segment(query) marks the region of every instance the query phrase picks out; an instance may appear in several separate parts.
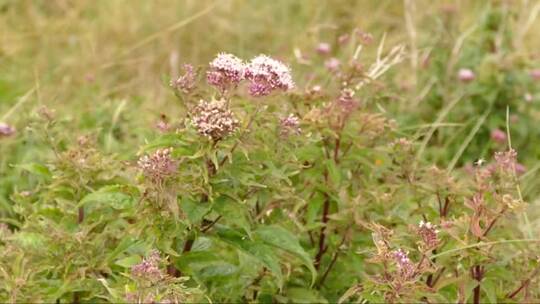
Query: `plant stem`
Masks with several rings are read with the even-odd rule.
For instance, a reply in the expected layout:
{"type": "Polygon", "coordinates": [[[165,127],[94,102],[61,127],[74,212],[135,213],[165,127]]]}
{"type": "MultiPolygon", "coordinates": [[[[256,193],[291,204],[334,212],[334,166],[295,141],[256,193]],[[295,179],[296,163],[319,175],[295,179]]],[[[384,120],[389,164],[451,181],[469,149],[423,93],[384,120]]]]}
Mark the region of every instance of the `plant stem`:
{"type": "Polygon", "coordinates": [[[317,285],[319,288],[323,286],[326,279],[329,273],[335,264],[338,258],[340,251],[339,253],[340,248],[345,242],[348,236],[350,228],[350,226],[348,226],[344,234],[341,241],[337,247],[335,252],[334,253],[331,261],[328,267],[321,277],[318,284],[317,285]]]}
{"type": "Polygon", "coordinates": [[[322,221],[322,226],[320,232],[318,246],[319,248],[316,256],[315,259],[314,265],[317,270],[319,269],[321,261],[323,255],[326,251],[327,248],[325,244],[327,223],[328,221],[328,215],[330,202],[329,197],[326,193],[325,195],[325,199],[323,208],[322,221]]]}
{"type": "Polygon", "coordinates": [[[339,152],[341,141],[341,137],[340,135],[337,139],[336,137],[335,144],[334,154],[333,156],[335,163],[338,164],[339,162],[339,152]]]}
{"type": "Polygon", "coordinates": [[[471,270],[471,274],[472,278],[476,280],[478,284],[473,290],[473,303],[475,304],[479,304],[480,302],[481,282],[483,278],[484,272],[484,268],[479,265],[475,265],[471,270]]]}
{"type": "Polygon", "coordinates": [[[508,293],[506,296],[506,297],[511,299],[521,292],[521,290],[522,290],[529,285],[530,281],[540,272],[540,266],[539,264],[528,277],[527,279],[523,280],[518,288],[512,292],[508,293]]]}
{"type": "Polygon", "coordinates": [[[222,217],[220,214],[216,219],[208,223],[206,226],[202,227],[201,231],[202,233],[206,232],[216,224],[222,217]]]}
{"type": "Polygon", "coordinates": [[[78,208],[78,223],[81,224],[84,220],[85,215],[84,211],[84,207],[82,206],[78,208]]]}

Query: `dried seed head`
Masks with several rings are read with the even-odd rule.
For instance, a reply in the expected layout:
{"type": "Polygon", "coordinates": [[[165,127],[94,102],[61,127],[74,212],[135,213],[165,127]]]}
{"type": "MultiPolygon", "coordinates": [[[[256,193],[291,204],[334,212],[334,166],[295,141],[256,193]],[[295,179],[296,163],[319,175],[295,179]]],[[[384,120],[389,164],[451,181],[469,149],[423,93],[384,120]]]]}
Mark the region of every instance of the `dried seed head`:
{"type": "Polygon", "coordinates": [[[417,232],[422,239],[426,247],[430,249],[436,247],[439,243],[438,235],[439,231],[435,225],[434,225],[429,222],[420,221],[419,226],[418,224],[417,232]]]}
{"type": "Polygon", "coordinates": [[[164,149],[159,149],[150,155],[145,155],[141,157],[138,161],[138,166],[142,171],[145,177],[149,178],[152,182],[156,183],[160,183],[176,175],[178,166],[177,161],[172,158],[172,148],[168,148],[164,149]]]}
{"type": "Polygon", "coordinates": [[[225,100],[213,100],[209,102],[201,100],[197,106],[193,109],[192,118],[192,123],[200,134],[208,137],[215,141],[220,140],[230,135],[238,128],[239,122],[228,108],[225,100]]]}
{"type": "Polygon", "coordinates": [[[246,66],[245,77],[250,81],[249,92],[252,96],[257,97],[269,95],[275,90],[281,90],[286,91],[294,88],[294,84],[289,67],[277,60],[271,58],[265,55],[259,55],[251,60],[247,67],[246,66]]]}
{"type": "Polygon", "coordinates": [[[223,92],[235,87],[244,79],[245,65],[242,60],[232,54],[224,53],[219,53],[214,60],[209,63],[210,69],[207,73],[207,79],[208,83],[216,87],[223,92]]]}
{"type": "Polygon", "coordinates": [[[301,133],[300,122],[299,118],[295,115],[294,114],[290,114],[290,115],[280,120],[280,134],[285,137],[290,135],[291,134],[297,135],[301,133]]]}
{"type": "Polygon", "coordinates": [[[2,137],[6,137],[10,136],[14,134],[16,130],[15,127],[12,126],[2,122],[0,122],[0,138],[2,137]]]}
{"type": "Polygon", "coordinates": [[[171,86],[181,93],[188,94],[192,92],[195,89],[196,85],[196,78],[197,76],[193,66],[190,64],[185,64],[184,66],[183,64],[184,74],[174,81],[171,81],[171,86]]]}

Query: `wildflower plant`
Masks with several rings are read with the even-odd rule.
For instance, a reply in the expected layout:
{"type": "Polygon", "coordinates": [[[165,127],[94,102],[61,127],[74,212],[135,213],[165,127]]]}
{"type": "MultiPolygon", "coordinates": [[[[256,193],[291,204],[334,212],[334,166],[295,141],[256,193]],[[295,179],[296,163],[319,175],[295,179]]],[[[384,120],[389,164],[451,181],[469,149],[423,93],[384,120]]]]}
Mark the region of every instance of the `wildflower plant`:
{"type": "MultiPolygon", "coordinates": [[[[45,107],[33,112],[25,128],[0,123],[0,142],[10,145],[22,138],[47,151],[40,160],[9,166],[23,181],[10,188],[8,208],[1,204],[0,231],[0,302],[248,303],[260,302],[277,303],[370,303],[531,302],[539,297],[536,225],[526,216],[530,197],[522,186],[530,171],[520,176],[522,153],[511,141],[509,114],[505,127],[486,119],[483,153],[476,153],[474,165],[467,149],[475,134],[462,139],[468,145],[447,159],[433,156],[435,150],[455,149],[441,144],[443,119],[409,130],[406,119],[397,119],[393,101],[407,97],[407,85],[391,82],[400,78],[399,70],[416,52],[402,45],[385,46],[385,36],[372,35],[360,29],[350,29],[298,52],[298,62],[259,54],[247,60],[230,53],[220,53],[200,67],[192,63],[182,65],[180,76],[171,80],[167,103],[153,109],[151,123],[125,119],[139,110],[123,115],[123,106],[103,111],[114,119],[103,124],[104,134],[66,134],[74,121],[45,107]],[[134,142],[138,149],[121,143],[134,142]]],[[[443,76],[433,79],[465,93],[473,100],[466,108],[496,111],[503,95],[516,93],[499,88],[489,98],[483,94],[494,86],[480,66],[455,61],[443,76]]],[[[423,92],[434,109],[444,87],[423,92]]],[[[442,58],[432,58],[439,66],[425,68],[440,69],[442,58]]],[[[428,110],[413,115],[435,116],[428,110]]]]}

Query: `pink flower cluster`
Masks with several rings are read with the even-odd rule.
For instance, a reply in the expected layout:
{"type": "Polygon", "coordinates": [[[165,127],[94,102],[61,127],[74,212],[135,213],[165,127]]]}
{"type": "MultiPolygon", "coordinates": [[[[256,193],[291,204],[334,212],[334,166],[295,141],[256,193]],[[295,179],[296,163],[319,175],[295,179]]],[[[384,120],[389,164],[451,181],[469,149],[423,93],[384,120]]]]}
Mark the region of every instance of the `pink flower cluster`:
{"type": "Polygon", "coordinates": [[[280,134],[285,137],[291,134],[293,134],[297,135],[301,133],[300,122],[299,118],[296,115],[292,114],[288,115],[290,116],[285,117],[280,120],[280,134]]]}
{"type": "Polygon", "coordinates": [[[530,75],[532,79],[537,81],[540,80],[540,69],[535,69],[530,71],[530,75]]]}
{"type": "Polygon", "coordinates": [[[469,82],[475,79],[476,75],[471,69],[463,68],[458,71],[458,79],[463,82],[469,82]]]}
{"type": "Polygon", "coordinates": [[[510,150],[502,152],[495,152],[494,157],[496,165],[502,170],[508,172],[512,172],[516,169],[517,161],[517,153],[514,149],[510,149],[510,150]]]}
{"type": "Polygon", "coordinates": [[[12,126],[2,122],[0,122],[0,137],[7,137],[12,135],[15,133],[16,129],[12,126]]]}
{"type": "Polygon", "coordinates": [[[199,104],[193,109],[192,116],[192,123],[199,133],[210,138],[214,141],[220,140],[230,135],[238,128],[239,122],[228,108],[225,100],[213,100],[209,102],[201,100],[199,104]]]}
{"type": "Polygon", "coordinates": [[[279,89],[285,91],[293,88],[294,86],[290,70],[286,65],[279,61],[271,58],[265,55],[259,55],[246,64],[239,58],[231,54],[221,53],[210,63],[210,69],[207,73],[207,79],[208,83],[216,87],[223,93],[237,86],[243,80],[247,80],[250,82],[249,86],[249,92],[252,96],[257,97],[269,95],[275,90],[279,89]]]}
{"type": "Polygon", "coordinates": [[[402,250],[403,249],[400,249],[393,251],[392,254],[395,263],[399,271],[401,278],[405,279],[406,280],[413,277],[415,272],[415,266],[411,261],[408,256],[408,253],[402,250]]]}
{"type": "Polygon", "coordinates": [[[171,155],[172,153],[172,148],[167,148],[163,149],[159,149],[151,155],[145,155],[141,157],[138,161],[138,166],[142,171],[145,177],[149,178],[152,182],[156,183],[160,183],[169,178],[174,176],[177,172],[178,165],[176,160],[173,159],[171,155]]]}
{"type": "Polygon", "coordinates": [[[339,108],[342,112],[346,114],[350,114],[353,111],[359,106],[359,102],[354,98],[354,91],[350,89],[342,89],[339,97],[337,100],[337,104],[339,108]]]}
{"type": "Polygon", "coordinates": [[[162,279],[164,275],[159,267],[160,256],[157,251],[151,251],[153,252],[140,263],[135,265],[131,268],[131,272],[132,276],[138,279],[154,283],[162,279]]]}
{"type": "Polygon", "coordinates": [[[505,143],[507,140],[507,134],[503,131],[499,129],[493,129],[491,132],[490,136],[493,141],[499,143],[505,143]]]}
{"type": "Polygon", "coordinates": [[[249,90],[250,94],[255,97],[268,95],[275,90],[281,90],[286,91],[294,87],[294,83],[292,79],[290,70],[286,65],[279,61],[271,58],[265,55],[259,55],[251,60],[249,64],[246,66],[245,77],[250,81],[249,90]]]}
{"type": "Polygon", "coordinates": [[[231,54],[225,53],[220,53],[214,60],[209,63],[210,69],[207,73],[207,79],[208,83],[215,86],[224,92],[237,86],[244,78],[245,65],[241,59],[231,54]]]}

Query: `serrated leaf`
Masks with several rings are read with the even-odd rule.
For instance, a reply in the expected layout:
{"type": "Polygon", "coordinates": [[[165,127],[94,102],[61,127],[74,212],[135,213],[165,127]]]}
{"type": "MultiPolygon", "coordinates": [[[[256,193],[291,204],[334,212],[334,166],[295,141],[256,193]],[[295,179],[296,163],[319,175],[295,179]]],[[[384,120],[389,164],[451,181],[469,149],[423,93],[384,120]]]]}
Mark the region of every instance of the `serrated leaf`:
{"type": "Polygon", "coordinates": [[[275,276],[278,281],[278,285],[280,289],[283,287],[283,277],[278,257],[273,253],[272,248],[261,242],[257,242],[250,239],[246,235],[234,230],[223,227],[215,227],[218,233],[219,239],[241,250],[245,253],[259,261],[275,276]]]}
{"type": "Polygon", "coordinates": [[[188,197],[183,197],[181,201],[181,207],[182,211],[186,214],[187,218],[192,225],[200,222],[204,216],[207,214],[211,207],[210,204],[206,203],[196,202],[188,197]]]}
{"type": "Polygon", "coordinates": [[[317,274],[317,272],[313,265],[312,259],[302,247],[299,243],[298,239],[290,232],[282,227],[275,225],[270,226],[265,226],[259,228],[253,232],[253,236],[254,240],[259,240],[264,243],[268,244],[286,251],[298,257],[310,271],[312,275],[312,284],[314,284],[317,274]]]}
{"type": "Polygon", "coordinates": [[[245,230],[249,234],[251,230],[251,226],[246,213],[245,206],[235,201],[229,197],[225,196],[219,196],[215,201],[213,205],[213,209],[219,214],[223,217],[223,219],[245,230]]]}
{"type": "Polygon", "coordinates": [[[97,191],[87,195],[79,202],[78,206],[80,207],[86,205],[90,203],[101,203],[118,210],[126,209],[133,206],[135,200],[130,196],[121,191],[122,186],[118,185],[113,185],[111,186],[106,186],[101,188],[97,191]]]}

